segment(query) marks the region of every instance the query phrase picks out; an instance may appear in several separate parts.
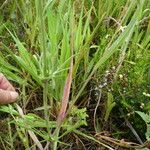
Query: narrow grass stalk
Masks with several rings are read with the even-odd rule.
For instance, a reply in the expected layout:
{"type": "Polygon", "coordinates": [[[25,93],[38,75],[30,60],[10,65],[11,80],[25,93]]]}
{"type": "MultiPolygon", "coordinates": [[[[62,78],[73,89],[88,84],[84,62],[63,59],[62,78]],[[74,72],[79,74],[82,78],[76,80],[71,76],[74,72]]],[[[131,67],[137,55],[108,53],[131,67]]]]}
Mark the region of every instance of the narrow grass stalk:
{"type": "Polygon", "coordinates": [[[48,93],[48,82],[47,75],[48,77],[47,57],[46,42],[45,26],[45,21],[43,12],[44,8],[44,2],[41,0],[42,1],[37,1],[39,2],[38,4],[39,8],[38,6],[39,18],[40,22],[39,27],[41,29],[40,34],[40,39],[42,51],[41,51],[43,54],[43,74],[44,78],[43,83],[43,98],[44,112],[45,118],[47,122],[47,130],[49,135],[50,133],[50,131],[48,125],[49,118],[48,109],[47,104],[48,106],[48,101],[47,97],[48,93]]]}
{"type": "Polygon", "coordinates": [[[12,131],[10,123],[10,120],[8,118],[8,127],[9,139],[11,149],[14,149],[14,144],[13,140],[12,131]]]}
{"type": "Polygon", "coordinates": [[[25,130],[22,128],[18,128],[20,127],[16,126],[17,134],[18,132],[19,137],[21,140],[26,150],[30,150],[30,149],[27,136],[26,137],[25,130]]]}

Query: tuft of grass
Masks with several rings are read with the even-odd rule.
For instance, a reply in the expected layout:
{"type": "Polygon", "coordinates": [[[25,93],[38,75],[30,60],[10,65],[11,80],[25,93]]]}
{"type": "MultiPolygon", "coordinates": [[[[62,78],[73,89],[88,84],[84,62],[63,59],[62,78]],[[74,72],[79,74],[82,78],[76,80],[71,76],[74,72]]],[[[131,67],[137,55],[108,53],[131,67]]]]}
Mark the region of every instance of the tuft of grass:
{"type": "MultiPolygon", "coordinates": [[[[43,1],[36,0],[23,2],[15,0],[14,3],[8,2],[9,7],[7,8],[10,13],[8,16],[14,15],[14,18],[9,21],[4,19],[4,13],[0,19],[3,24],[0,27],[0,38],[5,37],[6,39],[1,39],[0,52],[0,71],[16,84],[20,93],[18,104],[9,105],[0,107],[0,111],[10,114],[10,118],[6,121],[8,125],[8,136],[3,139],[1,135],[1,141],[3,149],[17,149],[17,145],[26,149],[56,149],[80,148],[80,144],[86,146],[86,138],[93,143],[113,150],[113,146],[108,143],[95,138],[94,134],[107,130],[112,136],[116,134],[121,138],[124,138],[124,130],[120,128],[117,123],[122,119],[121,125],[127,117],[128,121],[134,117],[135,110],[149,112],[149,107],[145,107],[148,102],[142,92],[148,93],[147,87],[148,76],[147,71],[149,68],[149,44],[150,38],[149,34],[150,22],[146,20],[149,18],[149,10],[150,2],[146,0],[133,1],[117,0],[113,1],[109,0],[105,1],[101,0],[95,1],[64,0],[60,1],[55,0],[51,1],[47,0],[43,1]],[[139,102],[144,104],[143,111],[138,106],[139,102]],[[78,143],[71,141],[78,136],[78,143]],[[8,42],[13,42],[9,46],[8,42]],[[98,99],[95,95],[99,95],[98,99]]],[[[130,127],[128,136],[133,130],[130,127]]],[[[3,4],[0,9],[7,7],[3,4]]]]}

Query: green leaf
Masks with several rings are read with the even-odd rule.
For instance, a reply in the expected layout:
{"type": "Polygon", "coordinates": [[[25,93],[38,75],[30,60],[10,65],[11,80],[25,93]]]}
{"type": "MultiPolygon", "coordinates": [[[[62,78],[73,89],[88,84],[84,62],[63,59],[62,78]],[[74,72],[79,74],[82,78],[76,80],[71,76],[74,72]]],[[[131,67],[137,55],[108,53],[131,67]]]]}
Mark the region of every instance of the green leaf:
{"type": "Polygon", "coordinates": [[[9,105],[7,106],[0,106],[0,111],[8,113],[12,115],[19,115],[19,113],[12,107],[14,106],[9,105]]]}
{"type": "Polygon", "coordinates": [[[107,121],[112,110],[115,106],[117,104],[115,102],[112,94],[108,92],[107,97],[108,95],[106,107],[106,111],[105,115],[104,120],[107,121]]]}
{"type": "Polygon", "coordinates": [[[147,126],[147,130],[145,134],[147,140],[150,140],[150,124],[149,126],[150,120],[150,115],[144,113],[139,111],[136,111],[137,114],[141,116],[141,117],[145,122],[147,126]]]}

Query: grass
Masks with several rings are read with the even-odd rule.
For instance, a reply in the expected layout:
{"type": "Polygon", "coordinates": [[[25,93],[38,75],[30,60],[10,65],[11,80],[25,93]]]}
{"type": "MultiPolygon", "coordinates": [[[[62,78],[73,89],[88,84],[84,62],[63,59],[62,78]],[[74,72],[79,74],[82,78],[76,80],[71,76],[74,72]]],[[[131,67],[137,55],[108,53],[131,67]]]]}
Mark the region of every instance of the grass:
{"type": "Polygon", "coordinates": [[[90,149],[90,145],[86,144],[90,142],[94,149],[102,148],[113,149],[117,146],[131,148],[130,143],[124,143],[119,146],[119,142],[113,143],[112,138],[120,140],[123,139],[139,143],[139,136],[143,143],[146,141],[145,134],[147,128],[142,119],[137,115],[136,111],[149,113],[149,105],[148,96],[143,95],[143,92],[148,94],[149,80],[148,74],[149,66],[149,44],[150,38],[149,34],[150,23],[149,19],[150,3],[148,0],[131,1],[118,0],[77,1],[65,0],[59,1],[55,0],[51,1],[44,1],[34,0],[30,2],[18,1],[15,0],[14,3],[5,1],[1,6],[0,29],[1,50],[0,55],[0,71],[4,73],[14,84],[20,95],[19,100],[14,104],[0,107],[1,112],[9,114],[8,119],[3,119],[2,124],[7,127],[1,133],[1,149],[54,149],[90,149]],[[122,125],[118,123],[124,124],[124,121],[132,126],[122,125]],[[101,140],[103,133],[107,138],[101,140]],[[145,131],[141,131],[144,126],[145,131]],[[105,133],[106,130],[109,134],[105,133]]]}

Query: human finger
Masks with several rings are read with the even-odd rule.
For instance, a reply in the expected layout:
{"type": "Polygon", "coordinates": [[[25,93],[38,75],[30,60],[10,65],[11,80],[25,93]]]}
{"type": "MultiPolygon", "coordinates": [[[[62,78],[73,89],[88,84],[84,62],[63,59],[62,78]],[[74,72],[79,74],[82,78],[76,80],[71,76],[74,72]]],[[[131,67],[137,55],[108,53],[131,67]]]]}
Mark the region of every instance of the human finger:
{"type": "Polygon", "coordinates": [[[11,91],[0,89],[0,104],[5,104],[12,103],[16,101],[18,96],[18,93],[14,91],[11,91]]]}
{"type": "Polygon", "coordinates": [[[11,84],[1,72],[0,74],[0,89],[12,91],[16,91],[15,90],[14,88],[11,84]]]}

